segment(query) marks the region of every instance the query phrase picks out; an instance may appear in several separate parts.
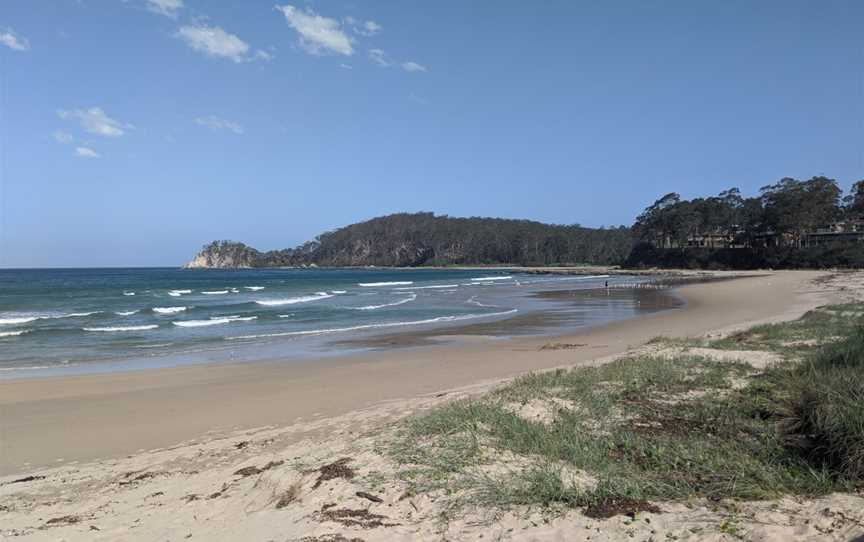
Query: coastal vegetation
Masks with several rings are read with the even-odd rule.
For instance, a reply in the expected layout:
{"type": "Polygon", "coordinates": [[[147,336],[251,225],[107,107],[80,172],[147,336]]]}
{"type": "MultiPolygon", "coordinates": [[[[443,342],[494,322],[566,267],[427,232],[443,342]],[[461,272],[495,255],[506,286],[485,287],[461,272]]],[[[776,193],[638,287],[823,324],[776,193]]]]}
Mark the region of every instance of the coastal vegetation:
{"type": "Polygon", "coordinates": [[[836,180],[825,177],[814,177],[805,181],[788,178],[762,188],[756,197],[744,197],[738,188],[730,188],[715,196],[684,199],[677,193],[666,194],[644,210],[630,227],[590,228],[581,226],[546,224],[534,221],[476,217],[459,218],[431,213],[399,213],[372,219],[326,232],[295,248],[262,252],[239,242],[217,241],[205,246],[188,267],[252,268],[257,267],[283,267],[503,265],[538,266],[586,264],[623,266],[629,268],[656,267],[729,269],[863,267],[864,259],[864,181],[856,182],[845,198],[836,180]]]}
{"type": "Polygon", "coordinates": [[[580,263],[615,264],[625,259],[632,246],[632,236],[629,228],[588,228],[577,225],[551,225],[533,221],[475,217],[457,218],[426,213],[398,213],[361,222],[321,234],[314,240],[292,249],[260,252],[241,243],[220,240],[204,247],[190,267],[358,266],[402,266],[500,264],[521,265],[560,265],[580,263]]]}
{"type": "Polygon", "coordinates": [[[682,199],[678,193],[669,193],[660,198],[639,215],[633,227],[635,245],[624,265],[630,267],[727,268],[735,269],[857,267],[864,265],[864,202],[864,180],[855,183],[845,198],[836,180],[820,176],[804,181],[788,178],[761,188],[758,197],[744,197],[736,187],[707,198],[682,199]]]}
{"type": "Polygon", "coordinates": [[[446,495],[452,511],[479,504],[486,506],[536,505],[547,509],[579,507],[588,515],[605,516],[656,509],[657,501],[686,501],[699,498],[718,503],[725,499],[764,500],[790,494],[812,496],[863,487],[864,478],[864,303],[823,307],[793,322],[760,326],[718,340],[655,339],[649,351],[597,366],[530,374],[481,397],[453,402],[407,421],[383,447],[401,466],[399,475],[415,493],[436,492],[446,495]]]}

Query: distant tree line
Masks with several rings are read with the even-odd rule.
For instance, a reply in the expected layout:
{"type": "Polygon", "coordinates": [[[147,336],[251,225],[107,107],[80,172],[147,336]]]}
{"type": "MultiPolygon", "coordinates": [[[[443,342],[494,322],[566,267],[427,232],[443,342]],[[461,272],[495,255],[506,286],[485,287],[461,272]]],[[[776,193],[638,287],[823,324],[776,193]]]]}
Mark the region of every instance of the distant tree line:
{"type": "Polygon", "coordinates": [[[667,194],[656,201],[637,217],[633,230],[636,245],[625,263],[629,266],[698,267],[727,267],[731,268],[861,266],[864,262],[861,243],[864,238],[864,180],[855,183],[845,198],[836,180],[820,176],[804,181],[788,178],[761,188],[758,197],[743,197],[737,188],[731,188],[711,197],[683,200],[678,193],[667,194]]]}

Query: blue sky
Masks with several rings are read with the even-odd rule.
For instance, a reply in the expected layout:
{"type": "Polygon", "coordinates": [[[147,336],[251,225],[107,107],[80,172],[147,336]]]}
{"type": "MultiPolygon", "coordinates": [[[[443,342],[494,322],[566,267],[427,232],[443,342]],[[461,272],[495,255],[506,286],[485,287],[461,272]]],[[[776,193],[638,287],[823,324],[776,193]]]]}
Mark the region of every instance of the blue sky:
{"type": "Polygon", "coordinates": [[[176,265],[188,259],[205,242],[229,237],[263,249],[291,247],[325,230],[391,212],[425,210],[460,216],[499,216],[595,226],[630,223],[640,210],[667,191],[704,196],[736,185],[749,195],[785,176],[804,178],[825,173],[847,186],[864,176],[864,2],[677,1],[353,1],[77,0],[1,0],[0,21],[0,266],[176,265]]]}

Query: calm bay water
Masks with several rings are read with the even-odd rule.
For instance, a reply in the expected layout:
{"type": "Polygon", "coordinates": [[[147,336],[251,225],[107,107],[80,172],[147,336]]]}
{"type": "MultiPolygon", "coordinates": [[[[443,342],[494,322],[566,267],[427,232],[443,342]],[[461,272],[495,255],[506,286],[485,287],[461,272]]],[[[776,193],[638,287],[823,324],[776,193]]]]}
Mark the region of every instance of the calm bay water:
{"type": "MultiPolygon", "coordinates": [[[[530,293],[566,288],[591,289],[633,280],[607,276],[571,277],[537,276],[490,270],[191,270],[165,269],[0,270],[0,378],[109,370],[126,367],[140,368],[207,361],[262,359],[333,351],[328,342],[407,330],[413,331],[507,319],[548,308],[548,304],[530,293]]],[[[634,301],[615,299],[602,306],[593,305],[591,323],[630,317],[638,311],[634,301]]]]}

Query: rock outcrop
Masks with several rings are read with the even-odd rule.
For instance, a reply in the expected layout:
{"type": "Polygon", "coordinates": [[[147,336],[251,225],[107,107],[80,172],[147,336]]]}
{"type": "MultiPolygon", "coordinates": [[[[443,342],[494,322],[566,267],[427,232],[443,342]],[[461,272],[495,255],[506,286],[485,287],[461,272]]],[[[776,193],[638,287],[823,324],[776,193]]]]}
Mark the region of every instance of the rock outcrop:
{"type": "Polygon", "coordinates": [[[259,266],[260,252],[242,243],[230,241],[215,241],[205,246],[184,268],[250,268],[259,266]]]}

